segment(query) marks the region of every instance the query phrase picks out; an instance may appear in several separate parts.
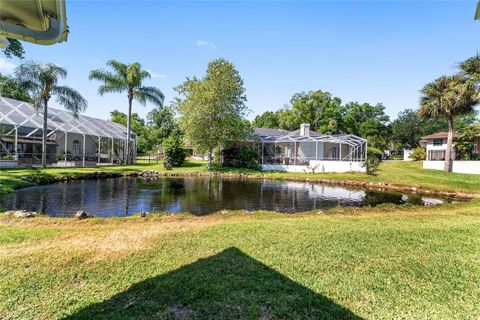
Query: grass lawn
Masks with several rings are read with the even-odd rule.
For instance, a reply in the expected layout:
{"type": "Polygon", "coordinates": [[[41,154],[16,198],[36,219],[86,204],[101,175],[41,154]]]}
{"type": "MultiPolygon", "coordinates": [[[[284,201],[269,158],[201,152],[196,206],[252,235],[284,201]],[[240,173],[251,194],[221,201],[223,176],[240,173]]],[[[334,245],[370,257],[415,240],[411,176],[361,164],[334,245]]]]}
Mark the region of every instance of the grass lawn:
{"type": "Polygon", "coordinates": [[[271,213],[216,215],[205,217],[167,217],[95,219],[83,221],[42,218],[19,220],[4,218],[0,231],[4,240],[0,242],[0,318],[11,319],[273,319],[281,318],[340,319],[477,319],[480,313],[480,227],[479,200],[474,202],[430,208],[377,208],[368,210],[336,209],[328,216],[312,213],[293,216],[271,213]]]}
{"type": "MultiPolygon", "coordinates": [[[[279,319],[479,319],[480,312],[480,199],[466,203],[448,204],[426,208],[385,206],[364,209],[336,208],[325,214],[315,212],[293,215],[266,212],[217,214],[204,217],[181,215],[77,220],[41,217],[30,219],[16,219],[0,215],[0,319],[279,319]]],[[[314,175],[322,178],[392,183],[441,190],[480,194],[480,177],[421,169],[419,163],[389,162],[383,164],[377,176],[358,174],[332,174],[314,175]]],[[[0,171],[0,181],[4,192],[22,184],[18,177],[35,172],[31,170],[0,171]]],[[[57,169],[44,170],[49,175],[80,174],[100,168],[57,169]]],[[[141,165],[126,167],[108,167],[101,170],[163,170],[161,165],[141,165]]],[[[175,170],[186,172],[206,171],[205,162],[187,162],[186,166],[175,170]]],[[[280,179],[301,174],[269,173],[280,179]]],[[[257,175],[261,173],[227,170],[257,175]]]]}

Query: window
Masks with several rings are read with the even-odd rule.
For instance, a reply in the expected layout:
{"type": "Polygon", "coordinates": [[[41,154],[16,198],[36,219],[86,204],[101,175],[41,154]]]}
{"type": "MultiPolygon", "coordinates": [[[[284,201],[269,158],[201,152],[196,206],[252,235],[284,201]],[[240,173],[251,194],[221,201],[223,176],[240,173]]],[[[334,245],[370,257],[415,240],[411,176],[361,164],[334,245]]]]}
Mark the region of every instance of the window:
{"type": "Polygon", "coordinates": [[[429,150],[428,156],[428,160],[435,161],[441,161],[445,160],[445,150],[429,150]]]}
{"type": "Polygon", "coordinates": [[[443,139],[434,139],[433,141],[433,145],[435,146],[439,146],[443,145],[443,139]]]}
{"type": "Polygon", "coordinates": [[[74,140],[73,143],[73,154],[75,155],[79,155],[81,152],[81,145],[79,141],[78,140],[74,140]]]}

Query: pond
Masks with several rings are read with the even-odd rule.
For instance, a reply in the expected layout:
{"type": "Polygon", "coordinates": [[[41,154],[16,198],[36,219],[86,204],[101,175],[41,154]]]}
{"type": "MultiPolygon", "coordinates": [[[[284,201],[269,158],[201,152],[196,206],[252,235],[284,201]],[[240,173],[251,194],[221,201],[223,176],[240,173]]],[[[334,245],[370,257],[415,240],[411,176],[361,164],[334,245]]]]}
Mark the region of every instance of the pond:
{"type": "Polygon", "coordinates": [[[328,209],[336,206],[353,207],[374,206],[385,203],[396,204],[410,203],[417,205],[427,205],[441,203],[448,200],[427,198],[415,195],[360,189],[351,189],[342,187],[301,182],[286,182],[263,180],[232,179],[201,177],[187,177],[183,178],[161,178],[153,179],[131,178],[118,178],[94,180],[81,180],[24,188],[0,197],[0,204],[10,210],[22,209],[44,213],[51,216],[71,216],[79,209],[101,217],[130,215],[139,212],[169,212],[173,213],[186,212],[198,215],[203,215],[223,210],[264,210],[291,213],[320,209],[328,209]]]}

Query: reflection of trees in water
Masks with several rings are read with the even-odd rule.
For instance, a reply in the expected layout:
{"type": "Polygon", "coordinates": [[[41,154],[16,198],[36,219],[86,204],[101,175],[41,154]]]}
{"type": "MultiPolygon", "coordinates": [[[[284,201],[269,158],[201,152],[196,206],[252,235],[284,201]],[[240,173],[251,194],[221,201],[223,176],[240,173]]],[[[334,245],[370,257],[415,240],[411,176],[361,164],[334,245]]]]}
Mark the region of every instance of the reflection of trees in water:
{"type": "Polygon", "coordinates": [[[406,195],[399,193],[386,192],[382,191],[366,190],[365,193],[366,194],[365,199],[365,206],[375,206],[386,203],[395,204],[403,204],[407,203],[409,204],[423,206],[424,204],[421,196],[413,194],[406,195]]]}
{"type": "Polygon", "coordinates": [[[131,178],[119,178],[100,180],[84,180],[38,187],[18,191],[12,194],[0,197],[0,203],[9,209],[20,209],[33,210],[53,215],[71,216],[79,209],[98,215],[122,215],[143,211],[189,212],[195,214],[206,214],[223,210],[269,210],[283,212],[295,212],[329,208],[337,206],[375,206],[383,203],[423,205],[421,196],[369,190],[360,190],[314,184],[294,182],[280,182],[260,180],[244,180],[189,177],[191,178],[164,178],[147,180],[131,178]]]}
{"type": "Polygon", "coordinates": [[[404,203],[404,201],[402,195],[403,194],[387,192],[370,190],[366,190],[365,193],[365,198],[364,205],[367,206],[377,206],[377,205],[385,203],[400,204],[404,203]]]}

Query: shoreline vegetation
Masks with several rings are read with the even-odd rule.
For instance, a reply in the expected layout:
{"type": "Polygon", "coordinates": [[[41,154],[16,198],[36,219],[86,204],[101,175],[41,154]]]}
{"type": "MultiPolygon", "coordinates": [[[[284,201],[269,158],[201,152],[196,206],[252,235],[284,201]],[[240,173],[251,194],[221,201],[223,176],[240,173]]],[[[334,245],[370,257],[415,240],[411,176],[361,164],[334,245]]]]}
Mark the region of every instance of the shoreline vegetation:
{"type": "MultiPolygon", "coordinates": [[[[207,216],[160,213],[122,217],[79,219],[49,217],[41,215],[24,220],[0,213],[0,319],[144,319],[149,318],[172,319],[267,319],[284,318],[325,319],[404,318],[469,319],[478,315],[479,287],[474,280],[480,273],[480,198],[465,202],[449,203],[429,207],[388,205],[360,208],[336,207],[325,211],[317,210],[292,215],[265,211],[223,210],[207,216]]],[[[420,169],[420,163],[387,162],[382,164],[377,176],[361,174],[310,174],[266,173],[270,179],[324,179],[331,182],[341,179],[362,183],[407,184],[418,179],[414,187],[446,192],[456,191],[476,197],[480,194],[480,177],[447,173],[420,169]]],[[[187,161],[184,166],[170,171],[163,170],[162,163],[149,165],[145,163],[125,167],[26,169],[0,171],[1,190],[10,192],[16,187],[32,184],[20,178],[28,175],[56,180],[78,177],[105,177],[152,170],[172,176],[208,174],[205,161],[187,161]]],[[[216,168],[214,173],[257,178],[264,173],[253,171],[216,168]]]]}

